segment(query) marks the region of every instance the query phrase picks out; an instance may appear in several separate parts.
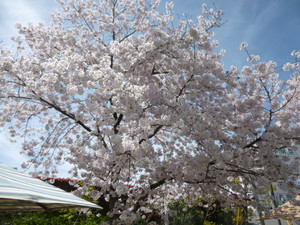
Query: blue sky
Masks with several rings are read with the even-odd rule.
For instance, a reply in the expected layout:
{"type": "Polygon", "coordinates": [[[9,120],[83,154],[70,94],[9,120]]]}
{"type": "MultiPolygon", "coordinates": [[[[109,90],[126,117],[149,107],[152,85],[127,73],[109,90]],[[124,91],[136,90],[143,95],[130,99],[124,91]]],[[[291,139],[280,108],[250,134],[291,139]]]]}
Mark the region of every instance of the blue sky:
{"type": "MultiPolygon", "coordinates": [[[[235,65],[239,68],[246,64],[246,56],[245,52],[239,50],[240,44],[245,41],[249,44],[248,48],[251,54],[257,54],[261,56],[261,60],[273,60],[278,62],[278,66],[282,66],[286,62],[294,59],[290,56],[291,50],[300,50],[300,0],[202,0],[174,0],[174,10],[180,17],[184,13],[193,18],[196,19],[201,11],[201,5],[205,2],[209,8],[215,3],[216,7],[223,10],[224,14],[223,19],[225,23],[222,27],[215,30],[215,37],[219,42],[220,46],[219,49],[225,49],[227,54],[224,58],[225,68],[235,65]]],[[[50,19],[50,11],[59,6],[54,0],[0,0],[0,39],[3,45],[11,44],[10,37],[17,34],[14,24],[19,23],[26,24],[29,22],[35,23],[40,22],[49,23],[50,19]]],[[[0,134],[0,162],[5,163],[10,166],[19,168],[25,158],[19,154],[21,146],[19,142],[11,144],[7,141],[5,131],[0,134]]],[[[281,79],[288,79],[288,74],[284,73],[279,69],[281,79]]],[[[61,176],[67,176],[66,170],[62,168],[61,176]]],[[[162,6],[167,1],[162,1],[162,6]]]]}

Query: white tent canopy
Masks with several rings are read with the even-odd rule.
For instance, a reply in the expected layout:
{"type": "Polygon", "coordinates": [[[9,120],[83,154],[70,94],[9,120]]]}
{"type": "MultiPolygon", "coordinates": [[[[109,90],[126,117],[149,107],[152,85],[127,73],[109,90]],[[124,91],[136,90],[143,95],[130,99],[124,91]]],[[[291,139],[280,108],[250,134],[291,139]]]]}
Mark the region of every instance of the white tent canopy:
{"type": "Polygon", "coordinates": [[[14,169],[10,168],[4,164],[0,163],[0,211],[10,211],[14,210],[21,211],[44,211],[60,209],[67,208],[101,208],[95,204],[82,199],[74,195],[47,183],[40,180],[32,177],[26,174],[21,173],[14,169]]]}

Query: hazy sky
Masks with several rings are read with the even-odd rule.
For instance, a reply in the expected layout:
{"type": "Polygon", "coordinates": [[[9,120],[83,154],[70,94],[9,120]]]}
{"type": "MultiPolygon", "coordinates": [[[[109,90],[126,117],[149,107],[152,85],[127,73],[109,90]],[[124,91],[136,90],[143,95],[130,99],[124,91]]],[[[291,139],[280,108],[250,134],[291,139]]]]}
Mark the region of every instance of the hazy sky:
{"type": "MultiPolygon", "coordinates": [[[[219,49],[225,49],[228,53],[224,58],[225,68],[235,65],[239,68],[246,64],[246,53],[239,50],[240,44],[245,41],[249,44],[248,48],[251,53],[260,55],[262,60],[273,60],[278,62],[278,66],[282,66],[286,61],[293,60],[290,54],[292,50],[300,50],[300,0],[209,0],[205,1],[195,0],[174,0],[175,5],[174,10],[180,17],[184,14],[195,19],[200,13],[202,4],[207,3],[208,7],[212,7],[214,2],[216,7],[223,10],[224,14],[223,19],[225,22],[223,26],[215,30],[215,36],[214,38],[218,40],[220,45],[219,49]]],[[[48,24],[50,20],[50,11],[59,5],[53,0],[0,0],[0,39],[3,45],[11,44],[10,37],[17,34],[14,24],[19,23],[26,24],[30,22],[34,23],[41,22],[48,24]]],[[[5,163],[10,166],[20,168],[21,163],[26,159],[20,155],[20,143],[16,143],[12,144],[7,141],[5,131],[0,134],[0,162],[5,163]]],[[[279,68],[277,72],[281,73],[281,79],[288,79],[288,75],[279,68]]],[[[60,176],[68,176],[65,172],[60,176]]],[[[163,6],[166,1],[160,2],[163,6]]]]}

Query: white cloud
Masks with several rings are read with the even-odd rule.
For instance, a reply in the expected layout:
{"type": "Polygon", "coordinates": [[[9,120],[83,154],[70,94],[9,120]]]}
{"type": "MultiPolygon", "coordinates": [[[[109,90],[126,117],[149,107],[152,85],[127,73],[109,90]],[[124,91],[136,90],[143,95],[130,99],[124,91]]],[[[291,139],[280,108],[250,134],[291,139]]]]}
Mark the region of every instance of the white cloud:
{"type": "Polygon", "coordinates": [[[31,0],[0,0],[0,23],[1,27],[0,34],[0,39],[6,44],[10,41],[10,37],[18,34],[14,24],[20,23],[25,25],[29,23],[36,24],[40,22],[47,23],[50,18],[50,13],[55,6],[54,1],[46,0],[35,1],[31,0]]]}
{"type": "Polygon", "coordinates": [[[11,167],[16,167],[21,168],[21,164],[26,161],[26,157],[25,156],[20,154],[21,146],[20,142],[14,143],[9,142],[7,138],[3,132],[0,135],[0,153],[1,159],[0,157],[0,162],[5,164],[11,167]]]}
{"type": "Polygon", "coordinates": [[[42,21],[43,19],[41,15],[40,16],[40,11],[35,7],[34,6],[29,4],[29,1],[23,0],[16,0],[12,1],[2,1],[0,6],[4,7],[8,23],[20,22],[18,23],[31,22],[42,21]]]}
{"type": "MultiPolygon", "coordinates": [[[[10,142],[5,134],[5,132],[1,132],[0,135],[0,163],[2,163],[8,165],[9,167],[16,168],[21,172],[25,172],[28,173],[34,171],[34,167],[32,166],[27,170],[22,169],[21,164],[27,161],[28,158],[24,155],[20,154],[21,148],[21,140],[16,143],[12,143],[10,142]]],[[[59,172],[57,176],[61,178],[67,178],[71,175],[67,172],[71,169],[71,165],[67,162],[62,163],[64,164],[58,166],[58,170],[59,172]]]]}

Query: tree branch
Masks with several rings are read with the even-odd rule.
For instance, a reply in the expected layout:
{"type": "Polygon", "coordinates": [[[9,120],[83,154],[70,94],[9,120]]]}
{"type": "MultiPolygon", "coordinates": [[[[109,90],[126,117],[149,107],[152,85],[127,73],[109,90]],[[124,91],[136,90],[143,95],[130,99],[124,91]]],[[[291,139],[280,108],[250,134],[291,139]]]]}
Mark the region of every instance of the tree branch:
{"type": "MultiPolygon", "coordinates": [[[[69,113],[66,111],[60,108],[60,107],[55,104],[48,101],[41,97],[39,99],[40,101],[45,103],[56,110],[69,118],[73,120],[87,131],[90,132],[92,131],[92,129],[84,124],[82,121],[78,120],[76,120],[76,118],[74,114],[70,113],[69,113]]],[[[36,94],[35,92],[32,93],[36,94]]]]}
{"type": "Polygon", "coordinates": [[[257,143],[258,142],[263,140],[261,136],[257,138],[245,146],[244,145],[244,149],[254,147],[253,145],[257,143]]]}
{"type": "Polygon", "coordinates": [[[122,120],[124,115],[123,114],[119,114],[119,116],[117,116],[117,113],[114,113],[113,116],[116,121],[116,122],[113,127],[114,133],[116,134],[120,131],[117,129],[120,124],[122,120]]]}
{"type": "MultiPolygon", "coordinates": [[[[147,137],[147,139],[150,139],[156,135],[163,126],[164,125],[158,125],[152,134],[147,137]]],[[[147,140],[143,138],[143,140],[142,138],[139,142],[139,144],[141,144],[145,141],[147,140]]]]}
{"type": "Polygon", "coordinates": [[[129,37],[133,35],[136,31],[135,30],[130,33],[124,36],[119,42],[120,44],[122,42],[129,37]]]}
{"type": "Polygon", "coordinates": [[[182,94],[184,90],[187,86],[190,81],[191,81],[194,76],[193,74],[192,74],[187,81],[180,90],[178,95],[176,97],[176,102],[178,99],[182,94]]]}
{"type": "MultiPolygon", "coordinates": [[[[148,196],[149,195],[147,192],[146,194],[140,197],[139,198],[134,206],[133,212],[137,212],[137,211],[140,207],[140,205],[141,207],[140,202],[145,200],[148,196]]],[[[153,190],[158,187],[165,183],[166,179],[167,178],[164,178],[160,180],[155,183],[154,183],[150,185],[150,189],[153,190]]]]}

